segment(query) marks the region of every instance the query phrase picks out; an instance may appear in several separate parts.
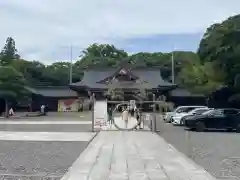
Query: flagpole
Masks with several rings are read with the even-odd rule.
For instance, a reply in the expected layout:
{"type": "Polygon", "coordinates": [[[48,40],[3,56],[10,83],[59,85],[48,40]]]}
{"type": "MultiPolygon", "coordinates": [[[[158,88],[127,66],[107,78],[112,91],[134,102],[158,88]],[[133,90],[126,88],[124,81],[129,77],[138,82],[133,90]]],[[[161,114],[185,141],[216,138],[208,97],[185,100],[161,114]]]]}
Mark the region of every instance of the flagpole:
{"type": "Polygon", "coordinates": [[[175,81],[175,68],[174,55],[174,50],[173,50],[171,55],[172,69],[172,82],[174,85],[175,81]]]}
{"type": "Polygon", "coordinates": [[[69,76],[69,82],[71,85],[72,81],[72,73],[73,69],[72,60],[72,44],[70,47],[70,63],[69,76]]]}

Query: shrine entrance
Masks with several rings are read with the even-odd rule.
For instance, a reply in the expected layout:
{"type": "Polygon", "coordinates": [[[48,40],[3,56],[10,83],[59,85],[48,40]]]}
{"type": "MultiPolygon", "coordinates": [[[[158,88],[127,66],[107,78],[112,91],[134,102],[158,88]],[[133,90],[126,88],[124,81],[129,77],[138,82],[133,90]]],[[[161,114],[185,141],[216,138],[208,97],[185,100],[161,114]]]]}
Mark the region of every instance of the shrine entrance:
{"type": "Polygon", "coordinates": [[[106,101],[96,101],[94,104],[92,114],[92,131],[112,130],[131,131],[129,130],[146,131],[152,131],[157,132],[157,123],[160,109],[164,108],[164,109],[168,108],[172,104],[162,101],[135,101],[133,104],[133,101],[110,101],[104,100],[106,101]],[[123,113],[123,111],[127,111],[127,113],[123,113]]]}

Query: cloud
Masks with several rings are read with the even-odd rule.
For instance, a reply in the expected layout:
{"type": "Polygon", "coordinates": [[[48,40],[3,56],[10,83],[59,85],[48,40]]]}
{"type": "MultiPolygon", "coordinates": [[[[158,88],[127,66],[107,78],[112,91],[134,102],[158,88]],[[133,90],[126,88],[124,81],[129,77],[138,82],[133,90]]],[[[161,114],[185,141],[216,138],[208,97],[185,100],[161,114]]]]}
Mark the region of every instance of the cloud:
{"type": "Polygon", "coordinates": [[[31,1],[23,0],[0,0],[0,18],[1,24],[0,45],[3,46],[7,37],[11,36],[15,38],[17,47],[21,55],[25,58],[31,60],[40,60],[47,63],[65,59],[69,56],[69,47],[71,43],[74,47],[74,56],[77,57],[82,49],[93,43],[112,43],[124,48],[130,46],[127,42],[131,42],[131,44],[137,52],[138,44],[132,40],[144,39],[150,43],[155,40],[151,37],[160,36],[167,36],[179,34],[189,35],[203,33],[207,27],[213,23],[221,21],[232,15],[239,13],[240,1],[234,0],[230,3],[225,0],[181,0],[183,1],[171,0],[166,1],[162,0],[123,0],[119,1],[107,0],[95,1],[97,0],[35,0],[31,1]]]}

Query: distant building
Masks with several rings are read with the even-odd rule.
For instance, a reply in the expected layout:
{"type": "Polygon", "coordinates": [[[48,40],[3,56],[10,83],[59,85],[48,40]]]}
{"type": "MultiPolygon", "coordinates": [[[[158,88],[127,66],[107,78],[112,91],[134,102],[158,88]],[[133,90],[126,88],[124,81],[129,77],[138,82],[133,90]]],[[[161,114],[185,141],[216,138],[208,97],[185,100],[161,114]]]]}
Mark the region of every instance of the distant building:
{"type": "Polygon", "coordinates": [[[41,87],[29,88],[29,89],[32,93],[32,101],[31,105],[33,111],[37,111],[41,108],[39,107],[43,104],[46,105],[49,111],[78,111],[79,109],[79,104],[84,98],[82,97],[76,92],[70,89],[68,88],[70,87],[64,87],[54,86],[52,87],[41,87]]]}
{"type": "Polygon", "coordinates": [[[148,101],[152,99],[154,93],[156,100],[161,100],[163,95],[167,101],[171,101],[177,105],[186,105],[205,104],[205,96],[193,94],[186,90],[187,89],[179,88],[177,85],[163,79],[161,75],[161,68],[135,68],[126,63],[122,63],[118,68],[101,68],[95,67],[85,70],[84,75],[81,81],[69,85],[69,87],[42,87],[28,88],[32,93],[32,107],[34,111],[40,108],[41,104],[46,104],[50,111],[77,111],[80,107],[79,105],[85,101],[91,99],[93,93],[96,100],[106,99],[106,92],[110,89],[114,89],[114,91],[121,91],[124,101],[135,100],[137,101],[143,97],[138,93],[142,90],[146,91],[148,101]]]}
{"type": "Polygon", "coordinates": [[[128,64],[122,64],[118,69],[111,68],[94,68],[86,70],[84,73],[83,79],[79,82],[73,83],[69,85],[71,89],[80,93],[84,91],[91,94],[95,94],[96,99],[106,99],[105,95],[106,91],[110,88],[123,91],[125,100],[134,99],[138,99],[136,96],[138,91],[142,89],[155,94],[156,98],[161,95],[163,95],[177,87],[177,85],[164,80],[161,75],[160,68],[133,68],[128,64]]]}

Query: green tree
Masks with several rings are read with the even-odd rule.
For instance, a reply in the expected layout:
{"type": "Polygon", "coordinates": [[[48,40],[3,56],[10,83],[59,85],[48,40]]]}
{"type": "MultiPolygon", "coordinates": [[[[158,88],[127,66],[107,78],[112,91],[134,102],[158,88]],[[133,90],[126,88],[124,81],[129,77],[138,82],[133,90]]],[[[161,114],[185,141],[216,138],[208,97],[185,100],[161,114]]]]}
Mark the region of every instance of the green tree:
{"type": "Polygon", "coordinates": [[[180,84],[185,87],[194,92],[199,93],[208,94],[210,93],[222,85],[225,78],[225,74],[222,70],[216,69],[215,64],[211,62],[207,62],[204,64],[199,63],[201,62],[193,62],[186,65],[185,64],[185,68],[182,68],[178,76],[180,84]],[[218,74],[218,76],[215,75],[218,74]]]}
{"type": "Polygon", "coordinates": [[[0,98],[4,99],[5,100],[6,108],[5,107],[6,112],[5,115],[8,116],[8,106],[10,101],[14,99],[18,99],[20,97],[27,95],[27,92],[25,88],[26,86],[26,82],[22,74],[15,69],[11,66],[0,66],[0,75],[1,73],[0,80],[0,98]]]}
{"type": "MultiPolygon", "coordinates": [[[[71,64],[68,62],[58,62],[56,63],[51,64],[53,65],[46,66],[45,71],[44,69],[44,74],[48,76],[48,78],[50,78],[53,83],[53,85],[67,85],[69,84],[70,68],[71,64]]],[[[83,71],[81,70],[79,70],[73,65],[72,77],[72,81],[75,82],[80,81],[81,78],[83,74],[83,71]]]]}
{"type": "Polygon", "coordinates": [[[20,58],[21,57],[17,54],[17,50],[15,46],[15,42],[13,38],[12,37],[8,37],[6,41],[6,43],[2,50],[0,54],[0,65],[4,65],[3,66],[12,64],[13,61],[20,58]]]}
{"type": "Polygon", "coordinates": [[[207,62],[216,62],[217,68],[221,68],[226,74],[225,82],[228,84],[233,84],[234,79],[240,70],[240,14],[235,16],[231,17],[219,24],[215,24],[208,28],[203,37],[201,41],[199,46],[198,53],[202,61],[207,62]]]}
{"type": "Polygon", "coordinates": [[[74,65],[78,67],[79,68],[85,68],[95,65],[93,66],[106,67],[116,67],[120,61],[127,57],[128,55],[125,51],[118,49],[115,46],[107,44],[91,44],[86,50],[82,51],[82,55],[80,60],[74,65]]]}

